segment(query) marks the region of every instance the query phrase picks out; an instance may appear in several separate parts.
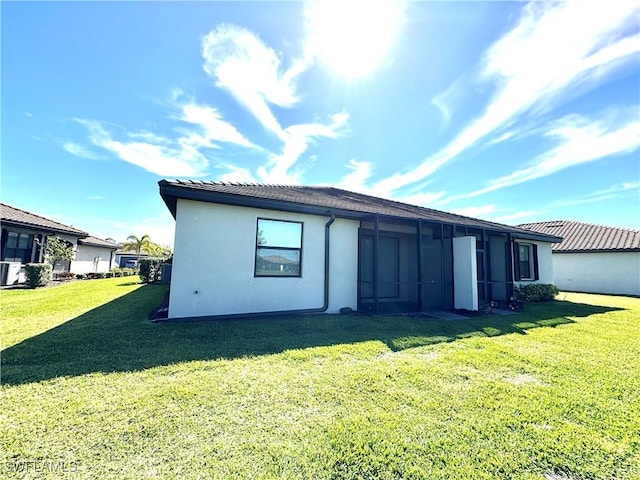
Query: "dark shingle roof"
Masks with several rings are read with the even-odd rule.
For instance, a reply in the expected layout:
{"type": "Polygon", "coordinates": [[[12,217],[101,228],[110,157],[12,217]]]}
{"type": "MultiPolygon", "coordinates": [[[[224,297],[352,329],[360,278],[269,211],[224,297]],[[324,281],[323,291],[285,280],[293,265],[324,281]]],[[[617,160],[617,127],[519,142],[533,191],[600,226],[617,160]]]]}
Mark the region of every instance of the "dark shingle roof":
{"type": "Polygon", "coordinates": [[[566,220],[551,221],[523,224],[520,227],[539,232],[563,237],[563,241],[552,246],[552,252],[584,252],[607,251],[640,251],[640,230],[634,230],[566,220]]]}
{"type": "Polygon", "coordinates": [[[208,202],[290,211],[303,211],[307,209],[310,213],[326,215],[329,211],[339,216],[354,218],[361,218],[368,214],[374,214],[405,219],[425,220],[513,233],[514,234],[545,241],[561,241],[549,234],[541,234],[519,228],[385,199],[348,191],[332,187],[308,186],[282,186],[242,183],[231,183],[204,181],[160,180],[159,184],[161,195],[175,218],[176,211],[176,198],[183,198],[208,202]]]}
{"type": "Polygon", "coordinates": [[[26,211],[1,203],[0,204],[0,216],[2,223],[6,223],[29,228],[67,234],[84,237],[88,236],[88,233],[74,227],[66,225],[26,211]]]}
{"type": "Polygon", "coordinates": [[[96,246],[100,247],[109,248],[113,250],[118,250],[118,244],[107,241],[93,236],[88,236],[90,237],[84,238],[79,240],[78,243],[85,245],[96,246]]]}

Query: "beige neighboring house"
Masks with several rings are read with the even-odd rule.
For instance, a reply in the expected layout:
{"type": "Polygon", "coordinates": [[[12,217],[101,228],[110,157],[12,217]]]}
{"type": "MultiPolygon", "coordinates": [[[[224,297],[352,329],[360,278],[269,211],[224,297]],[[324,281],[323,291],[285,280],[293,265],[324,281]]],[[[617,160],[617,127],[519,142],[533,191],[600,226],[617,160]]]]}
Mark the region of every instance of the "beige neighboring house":
{"type": "Polygon", "coordinates": [[[552,255],[554,278],[554,283],[560,290],[593,293],[633,295],[640,296],[640,230],[636,230],[565,220],[552,221],[523,224],[519,226],[536,232],[563,237],[563,241],[552,245],[552,255]]]}

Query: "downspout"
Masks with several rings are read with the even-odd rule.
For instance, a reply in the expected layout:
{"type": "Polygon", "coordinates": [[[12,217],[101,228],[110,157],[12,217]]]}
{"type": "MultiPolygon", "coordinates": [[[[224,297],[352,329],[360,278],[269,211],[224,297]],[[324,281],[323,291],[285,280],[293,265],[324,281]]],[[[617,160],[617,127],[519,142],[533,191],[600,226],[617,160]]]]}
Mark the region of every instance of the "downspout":
{"type": "Polygon", "coordinates": [[[329,221],[325,225],[325,247],[324,270],[324,289],[323,304],[321,307],[305,309],[274,311],[221,315],[215,315],[195,317],[184,317],[172,319],[159,318],[151,322],[173,321],[180,322],[187,322],[226,319],[238,319],[260,317],[270,317],[290,315],[301,315],[323,313],[328,309],[329,305],[330,267],[330,228],[335,220],[335,215],[331,214],[329,221]]]}

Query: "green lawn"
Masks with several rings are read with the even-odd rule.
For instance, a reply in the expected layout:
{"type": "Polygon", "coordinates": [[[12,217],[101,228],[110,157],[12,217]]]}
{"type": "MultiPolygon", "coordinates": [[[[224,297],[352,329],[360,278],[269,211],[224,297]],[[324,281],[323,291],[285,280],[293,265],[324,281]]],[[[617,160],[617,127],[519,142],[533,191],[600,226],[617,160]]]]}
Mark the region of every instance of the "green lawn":
{"type": "Polygon", "coordinates": [[[188,323],[149,323],[146,316],[164,298],[166,287],[131,284],[131,277],[75,282],[44,290],[2,290],[2,407],[0,411],[0,478],[204,478],[386,479],[391,478],[640,479],[640,299],[562,293],[559,301],[527,306],[524,313],[514,316],[487,315],[462,322],[403,317],[327,316],[188,323]]]}

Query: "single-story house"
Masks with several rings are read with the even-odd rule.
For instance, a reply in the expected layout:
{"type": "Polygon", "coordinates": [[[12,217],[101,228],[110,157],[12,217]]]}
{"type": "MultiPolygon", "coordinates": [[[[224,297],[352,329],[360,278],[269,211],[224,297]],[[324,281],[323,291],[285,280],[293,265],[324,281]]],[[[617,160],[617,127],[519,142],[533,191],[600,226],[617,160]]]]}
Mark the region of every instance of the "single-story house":
{"type": "MultiPolygon", "coordinates": [[[[132,250],[124,250],[120,248],[115,252],[115,262],[117,267],[124,268],[137,267],[138,253],[132,250]]],[[[150,255],[142,249],[139,256],[140,259],[146,258],[150,255]]]]}
{"type": "Polygon", "coordinates": [[[116,243],[91,236],[84,238],[78,239],[77,247],[75,257],[70,266],[70,271],[77,274],[96,273],[101,273],[109,271],[116,266],[115,259],[115,253],[119,247],[116,243]]]}
{"type": "Polygon", "coordinates": [[[514,286],[522,282],[552,283],[551,243],[561,241],[559,237],[329,187],[279,186],[201,181],[161,180],[159,184],[160,194],[176,221],[173,265],[169,304],[169,318],[221,317],[323,312],[337,313],[344,308],[377,314],[458,309],[476,310],[488,301],[508,301],[512,295],[514,286]]]}
{"type": "Polygon", "coordinates": [[[23,266],[28,263],[42,263],[44,259],[44,246],[48,237],[57,236],[72,246],[74,250],[74,261],[60,262],[56,265],[56,272],[69,271],[76,273],[98,272],[107,271],[111,268],[112,253],[116,250],[116,246],[91,236],[86,232],[72,226],[66,225],[0,202],[0,220],[1,226],[0,249],[0,284],[7,285],[24,282],[23,266]]]}
{"type": "Polygon", "coordinates": [[[640,296],[640,231],[567,220],[523,224],[519,226],[540,233],[555,235],[563,237],[563,241],[552,246],[552,255],[555,284],[560,290],[594,293],[631,295],[640,296]]]}

